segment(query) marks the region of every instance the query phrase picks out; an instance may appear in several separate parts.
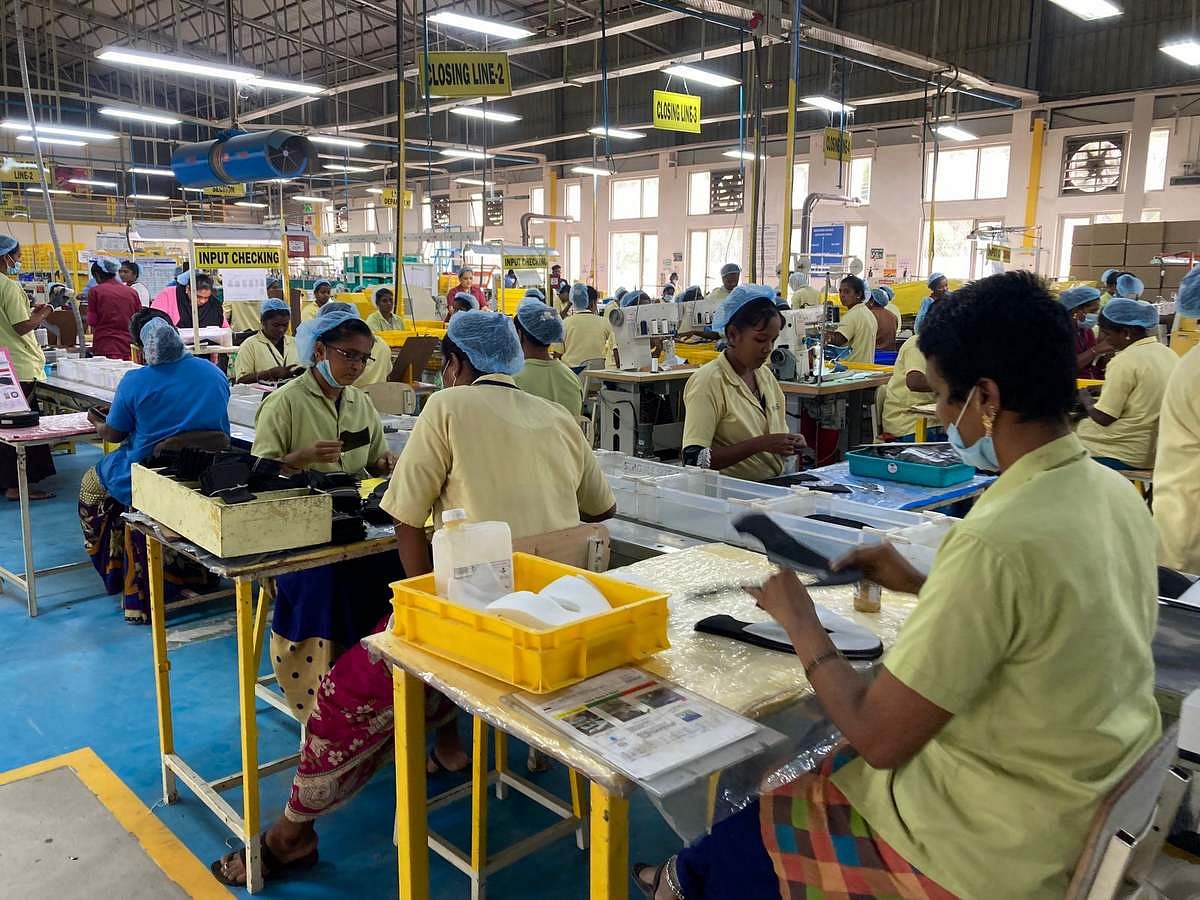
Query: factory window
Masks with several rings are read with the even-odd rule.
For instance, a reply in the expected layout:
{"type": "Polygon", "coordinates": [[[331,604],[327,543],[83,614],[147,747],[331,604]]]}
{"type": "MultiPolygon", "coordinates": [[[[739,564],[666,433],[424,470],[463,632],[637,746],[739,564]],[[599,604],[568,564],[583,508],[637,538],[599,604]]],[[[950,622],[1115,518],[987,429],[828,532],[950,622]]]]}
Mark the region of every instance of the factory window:
{"type": "Polygon", "coordinates": [[[1149,136],[1144,187],[1144,191],[1155,191],[1164,189],[1166,181],[1167,155],[1170,131],[1165,128],[1152,130],[1149,136]]]}
{"type": "Polygon", "coordinates": [[[569,184],[564,187],[564,214],[570,217],[577,222],[581,221],[581,203],[582,193],[580,184],[569,184]]]}
{"type": "Polygon", "coordinates": [[[609,280],[612,287],[640,288],[653,295],[657,286],[657,269],[658,241],[657,234],[643,234],[635,232],[617,232],[610,236],[609,280]]]}
{"type": "Polygon", "coordinates": [[[1143,209],[1140,215],[1140,222],[1158,222],[1162,221],[1162,211],[1159,209],[1143,209]]]}
{"type": "Polygon", "coordinates": [[[692,231],[689,236],[688,283],[699,285],[706,293],[721,283],[720,268],[728,262],[743,263],[743,228],[737,228],[718,228],[692,231]]]}
{"type": "Polygon", "coordinates": [[[614,181],[611,185],[611,219],[616,220],[626,219],[655,218],[658,214],[658,200],[659,180],[656,176],[648,178],[614,181]]]}
{"type": "Polygon", "coordinates": [[[711,173],[707,171],[691,172],[688,177],[688,215],[707,215],[711,212],[710,197],[710,187],[711,173]]]}
{"type": "Polygon", "coordinates": [[[471,202],[469,208],[470,219],[469,223],[472,228],[480,228],[484,222],[483,213],[483,204],[482,193],[470,195],[471,202]]]}
{"type": "Polygon", "coordinates": [[[798,163],[793,166],[792,181],[792,209],[802,209],[804,201],[809,191],[809,163],[798,163]]]}
{"type": "Polygon", "coordinates": [[[568,245],[566,267],[566,277],[573,282],[582,281],[582,268],[581,235],[569,235],[568,240],[568,245]]]}
{"type": "MultiPolygon", "coordinates": [[[[938,155],[936,179],[936,200],[940,202],[980,199],[999,199],[1007,196],[1010,145],[995,145],[981,148],[947,149],[941,150],[938,155]]],[[[933,199],[933,153],[929,152],[926,156],[925,201],[933,199]]]]}
{"type": "MultiPolygon", "coordinates": [[[[934,253],[931,271],[941,272],[951,279],[969,279],[982,276],[986,273],[983,256],[986,242],[973,238],[973,234],[980,228],[997,227],[1003,225],[999,220],[949,219],[934,221],[934,253]]],[[[919,263],[920,271],[925,272],[928,267],[929,224],[926,220],[922,225],[919,263]]]]}
{"type": "Polygon", "coordinates": [[[1121,213],[1103,213],[1090,216],[1071,216],[1063,217],[1061,221],[1058,263],[1058,278],[1068,278],[1071,266],[1070,262],[1072,254],[1074,233],[1076,227],[1094,224],[1117,223],[1123,221],[1121,213]]]}
{"type": "Polygon", "coordinates": [[[530,212],[537,214],[545,214],[545,189],[542,187],[535,187],[530,189],[530,212]]]}
{"type": "Polygon", "coordinates": [[[366,232],[377,232],[377,218],[375,206],[369,206],[365,208],[365,216],[366,232]]]}
{"type": "Polygon", "coordinates": [[[429,199],[423,199],[421,206],[421,217],[422,229],[427,231],[432,229],[432,205],[429,199]]]}
{"type": "Polygon", "coordinates": [[[867,206],[870,202],[872,169],[873,165],[873,157],[865,156],[852,159],[850,171],[849,195],[857,197],[861,200],[862,204],[867,206]]]}

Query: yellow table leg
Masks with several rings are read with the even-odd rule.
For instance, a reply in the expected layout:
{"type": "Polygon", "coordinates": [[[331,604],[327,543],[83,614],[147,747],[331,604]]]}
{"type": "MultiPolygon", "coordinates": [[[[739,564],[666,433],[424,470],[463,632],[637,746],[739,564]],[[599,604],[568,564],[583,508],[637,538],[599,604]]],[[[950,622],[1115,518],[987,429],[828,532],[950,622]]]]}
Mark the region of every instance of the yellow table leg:
{"type": "Polygon", "coordinates": [[[254,654],[255,634],[253,582],[245,579],[237,579],[235,583],[236,627],[238,659],[238,689],[240,718],[243,783],[243,822],[245,833],[247,872],[247,890],[252,893],[261,889],[263,884],[261,861],[258,757],[255,688],[260,658],[254,654]]]}
{"type": "Polygon", "coordinates": [[[588,833],[586,825],[586,820],[588,813],[588,807],[586,787],[586,782],[582,775],[574,769],[569,769],[569,781],[571,792],[573,814],[581,823],[576,832],[577,845],[580,850],[588,849],[588,833]]]}
{"type": "Polygon", "coordinates": [[[593,782],[590,789],[591,803],[590,900],[628,900],[629,869],[629,803],[627,799],[609,794],[602,786],[593,782]]]}
{"type": "Polygon", "coordinates": [[[270,596],[265,582],[260,585],[257,605],[254,620],[254,634],[253,655],[256,660],[261,660],[266,627],[267,613],[270,596]]]}
{"type": "Polygon", "coordinates": [[[397,665],[393,670],[394,692],[394,724],[396,772],[396,838],[398,861],[399,900],[427,900],[429,893],[428,839],[425,756],[424,684],[397,665]]]}
{"type": "Polygon", "coordinates": [[[160,746],[164,802],[170,804],[178,798],[175,775],[165,764],[166,755],[174,753],[172,711],[170,689],[170,666],[167,649],[162,545],[154,538],[146,536],[147,550],[150,610],[160,746]]]}
{"type": "Polygon", "coordinates": [[[915,433],[915,441],[918,443],[923,443],[926,441],[927,427],[927,419],[923,416],[918,416],[916,420],[915,433]]]}
{"type": "Polygon", "coordinates": [[[472,811],[471,840],[472,898],[482,896],[483,874],[487,859],[488,747],[488,726],[482,718],[475,716],[473,721],[472,781],[471,804],[472,811]]]}
{"type": "MultiPolygon", "coordinates": [[[[507,736],[502,730],[495,730],[495,748],[494,752],[495,762],[495,768],[498,774],[502,775],[508,772],[508,753],[507,736]]],[[[507,795],[508,786],[498,777],[496,784],[496,799],[504,800],[507,795]]]]}

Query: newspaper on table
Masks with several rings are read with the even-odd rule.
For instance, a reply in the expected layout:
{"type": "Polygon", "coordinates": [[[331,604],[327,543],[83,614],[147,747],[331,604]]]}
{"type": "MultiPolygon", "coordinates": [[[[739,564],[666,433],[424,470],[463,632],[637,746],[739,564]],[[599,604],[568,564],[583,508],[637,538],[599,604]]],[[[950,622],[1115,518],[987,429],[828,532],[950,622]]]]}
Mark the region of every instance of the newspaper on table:
{"type": "Polygon", "coordinates": [[[520,692],[512,695],[514,700],[563,731],[613,767],[635,780],[645,781],[756,734],[762,726],[727,709],[636,668],[618,668],[548,696],[520,692]]]}

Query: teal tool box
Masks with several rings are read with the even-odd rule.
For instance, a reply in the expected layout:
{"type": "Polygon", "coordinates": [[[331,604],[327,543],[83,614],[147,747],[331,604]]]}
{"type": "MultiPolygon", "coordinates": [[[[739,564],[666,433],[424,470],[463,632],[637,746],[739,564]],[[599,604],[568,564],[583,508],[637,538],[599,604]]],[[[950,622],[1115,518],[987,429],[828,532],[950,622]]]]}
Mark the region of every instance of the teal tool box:
{"type": "Polygon", "coordinates": [[[875,445],[856,449],[847,453],[849,471],[853,475],[907,483],[930,487],[945,487],[969,481],[976,475],[974,468],[959,461],[948,443],[919,445],[901,444],[875,445]],[[918,449],[935,450],[934,454],[943,458],[935,462],[925,462],[912,459],[901,458],[900,454],[918,449]]]}

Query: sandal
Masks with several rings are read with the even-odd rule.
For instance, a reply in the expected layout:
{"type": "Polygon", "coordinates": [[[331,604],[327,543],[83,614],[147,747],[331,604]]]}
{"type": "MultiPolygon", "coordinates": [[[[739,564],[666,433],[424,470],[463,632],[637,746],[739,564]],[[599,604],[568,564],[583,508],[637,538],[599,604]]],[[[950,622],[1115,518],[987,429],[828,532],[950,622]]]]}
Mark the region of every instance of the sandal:
{"type": "Polygon", "coordinates": [[[635,884],[644,896],[653,900],[656,896],[668,863],[663,863],[656,868],[647,864],[638,863],[634,865],[632,872],[635,884]],[[653,869],[654,873],[653,880],[648,887],[642,878],[642,874],[653,869]]]}
{"type": "MultiPolygon", "coordinates": [[[[39,502],[53,499],[56,497],[56,493],[52,491],[36,491],[29,494],[28,498],[29,502],[39,502]]],[[[7,497],[9,502],[19,502],[20,498],[19,497],[7,497]]]]}
{"type": "Polygon", "coordinates": [[[450,775],[458,775],[464,773],[470,767],[470,763],[458,769],[452,769],[445,766],[439,759],[435,748],[430,753],[427,758],[426,773],[428,777],[436,777],[450,775]]]}
{"type": "MultiPolygon", "coordinates": [[[[260,848],[262,876],[264,884],[310,869],[318,863],[318,850],[315,848],[307,854],[297,859],[286,862],[281,861],[269,847],[266,841],[266,831],[260,835],[260,848]]],[[[228,886],[245,887],[248,879],[244,878],[241,882],[233,881],[224,875],[224,856],[210,864],[210,870],[217,880],[228,886]]],[[[241,848],[235,855],[240,858],[246,875],[245,848],[241,848]]]]}

